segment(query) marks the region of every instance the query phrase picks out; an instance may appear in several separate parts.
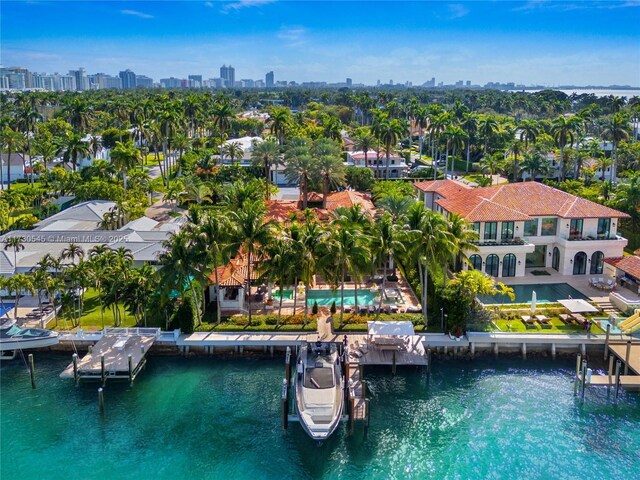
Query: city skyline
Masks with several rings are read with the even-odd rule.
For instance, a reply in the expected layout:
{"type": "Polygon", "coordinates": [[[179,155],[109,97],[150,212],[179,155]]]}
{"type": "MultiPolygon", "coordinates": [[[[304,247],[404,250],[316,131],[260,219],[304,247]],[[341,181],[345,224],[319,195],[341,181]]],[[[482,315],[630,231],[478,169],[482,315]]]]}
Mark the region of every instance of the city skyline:
{"type": "Polygon", "coordinates": [[[364,8],[364,2],[278,2],[267,0],[242,0],[231,2],[3,2],[1,54],[3,66],[25,66],[35,72],[61,72],[82,66],[88,71],[115,74],[127,68],[155,79],[201,74],[204,78],[217,78],[221,64],[234,65],[237,78],[264,79],[267,72],[274,71],[277,80],[344,82],[348,76],[356,85],[409,81],[418,86],[434,77],[448,85],[464,79],[482,85],[488,82],[512,82],[525,85],[640,85],[640,32],[640,1],[603,2],[415,2],[368,2],[364,8]],[[392,11],[394,22],[388,22],[392,11]]]}

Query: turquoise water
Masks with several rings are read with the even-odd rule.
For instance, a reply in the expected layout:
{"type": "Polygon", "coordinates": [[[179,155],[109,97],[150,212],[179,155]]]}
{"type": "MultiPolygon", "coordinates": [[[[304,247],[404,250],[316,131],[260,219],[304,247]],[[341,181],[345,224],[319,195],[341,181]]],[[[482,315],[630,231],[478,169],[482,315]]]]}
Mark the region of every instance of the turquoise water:
{"type": "Polygon", "coordinates": [[[0,430],[0,473],[5,479],[236,479],[469,479],[569,479],[636,478],[640,468],[640,397],[623,392],[617,406],[607,399],[606,389],[588,389],[584,406],[573,396],[573,359],[552,361],[540,359],[518,360],[435,361],[431,378],[410,368],[393,377],[387,368],[368,370],[366,376],[371,392],[371,421],[368,436],[347,436],[343,426],[322,446],[315,445],[294,423],[285,435],[280,428],[280,390],[284,360],[160,357],[151,357],[146,370],[139,377],[132,389],[125,384],[108,384],[105,393],[106,411],[103,418],[98,412],[97,384],[83,384],[76,389],[70,380],[60,380],[57,375],[68,364],[69,356],[36,355],[38,389],[32,390],[23,361],[4,362],[0,368],[0,430]]]}
{"type": "Polygon", "coordinates": [[[532,295],[533,291],[536,290],[537,303],[544,303],[555,302],[558,300],[571,298],[588,300],[588,297],[584,295],[567,283],[554,283],[550,284],[520,285],[508,285],[514,289],[515,300],[511,301],[509,297],[505,295],[478,295],[478,299],[485,304],[531,303],[532,295]]]}
{"type": "MultiPolygon", "coordinates": [[[[341,293],[339,289],[337,291],[312,289],[308,292],[308,302],[311,306],[315,300],[319,306],[330,306],[335,301],[338,307],[341,303],[341,293]]],[[[367,289],[359,289],[357,293],[358,305],[365,305],[376,304],[378,301],[374,293],[367,289]]],[[[344,305],[355,306],[355,289],[344,289],[344,305]]],[[[283,299],[293,300],[293,290],[283,290],[283,299]]],[[[279,292],[275,289],[273,296],[275,301],[279,301],[279,292]]],[[[298,302],[304,302],[304,294],[298,294],[298,302]]]]}

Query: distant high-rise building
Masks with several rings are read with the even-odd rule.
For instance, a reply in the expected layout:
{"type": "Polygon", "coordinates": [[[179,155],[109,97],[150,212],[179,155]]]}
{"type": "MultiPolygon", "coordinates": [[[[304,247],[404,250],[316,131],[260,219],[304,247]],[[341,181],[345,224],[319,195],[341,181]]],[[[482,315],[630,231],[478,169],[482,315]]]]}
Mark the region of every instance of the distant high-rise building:
{"type": "Polygon", "coordinates": [[[136,87],[152,88],[153,86],[153,81],[154,80],[149,77],[142,75],[136,75],[136,87]]]}
{"type": "Polygon", "coordinates": [[[265,83],[267,88],[270,88],[274,86],[274,74],[272,70],[265,75],[265,83]]]}
{"type": "Polygon", "coordinates": [[[242,87],[245,88],[253,88],[255,87],[255,83],[254,80],[250,79],[241,79],[240,82],[242,87]]]}
{"type": "Polygon", "coordinates": [[[117,77],[105,74],[106,73],[97,73],[97,74],[88,76],[89,84],[90,89],[118,89],[122,88],[122,77],[120,76],[117,77]]]}
{"type": "Polygon", "coordinates": [[[346,78],[346,83],[347,87],[351,87],[352,85],[352,79],[350,78],[346,78]]]}
{"type": "Polygon", "coordinates": [[[188,77],[189,83],[189,87],[192,88],[200,88],[203,86],[202,81],[202,75],[189,75],[188,77]]]}
{"type": "Polygon", "coordinates": [[[231,88],[235,86],[235,70],[230,64],[229,66],[223,65],[220,69],[220,76],[223,80],[224,86],[231,88]]]}
{"type": "Polygon", "coordinates": [[[466,86],[469,87],[471,86],[471,81],[467,80],[466,82],[466,86]]]}
{"type": "Polygon", "coordinates": [[[135,89],[137,86],[136,74],[129,69],[119,72],[119,75],[123,89],[135,89]]]}
{"type": "Polygon", "coordinates": [[[182,88],[183,84],[181,79],[173,77],[169,77],[171,78],[160,79],[160,83],[163,89],[164,88],[174,89],[177,88],[182,88]]]}
{"type": "Polygon", "coordinates": [[[85,69],[81,67],[77,70],[70,70],[69,75],[75,77],[75,90],[81,91],[88,90],[88,81],[85,70],[85,69]]]}

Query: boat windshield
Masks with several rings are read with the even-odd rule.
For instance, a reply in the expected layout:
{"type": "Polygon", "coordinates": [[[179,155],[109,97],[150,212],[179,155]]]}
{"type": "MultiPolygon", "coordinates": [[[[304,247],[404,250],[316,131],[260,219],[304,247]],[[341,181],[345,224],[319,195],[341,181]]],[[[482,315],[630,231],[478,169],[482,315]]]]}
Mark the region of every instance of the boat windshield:
{"type": "Polygon", "coordinates": [[[41,329],[35,329],[31,328],[23,329],[14,324],[9,328],[0,330],[0,338],[28,337],[45,337],[50,335],[52,333],[50,331],[41,329]]]}
{"type": "Polygon", "coordinates": [[[304,387],[311,389],[324,389],[333,388],[335,384],[334,381],[334,373],[332,367],[323,367],[321,368],[307,368],[304,381],[304,387]]]}

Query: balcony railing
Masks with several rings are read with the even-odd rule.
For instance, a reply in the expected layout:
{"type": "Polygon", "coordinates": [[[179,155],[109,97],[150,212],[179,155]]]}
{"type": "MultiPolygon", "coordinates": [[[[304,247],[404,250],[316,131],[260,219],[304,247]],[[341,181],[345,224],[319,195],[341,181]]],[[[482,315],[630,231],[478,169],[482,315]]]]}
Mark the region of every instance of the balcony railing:
{"type": "Polygon", "coordinates": [[[471,242],[477,246],[502,246],[521,245],[525,245],[526,242],[521,238],[517,237],[512,239],[505,239],[489,240],[477,241],[471,242]]]}
{"type": "Polygon", "coordinates": [[[589,235],[561,235],[560,238],[570,241],[593,241],[618,240],[622,240],[623,237],[616,235],[595,235],[597,236],[589,235]]]}

